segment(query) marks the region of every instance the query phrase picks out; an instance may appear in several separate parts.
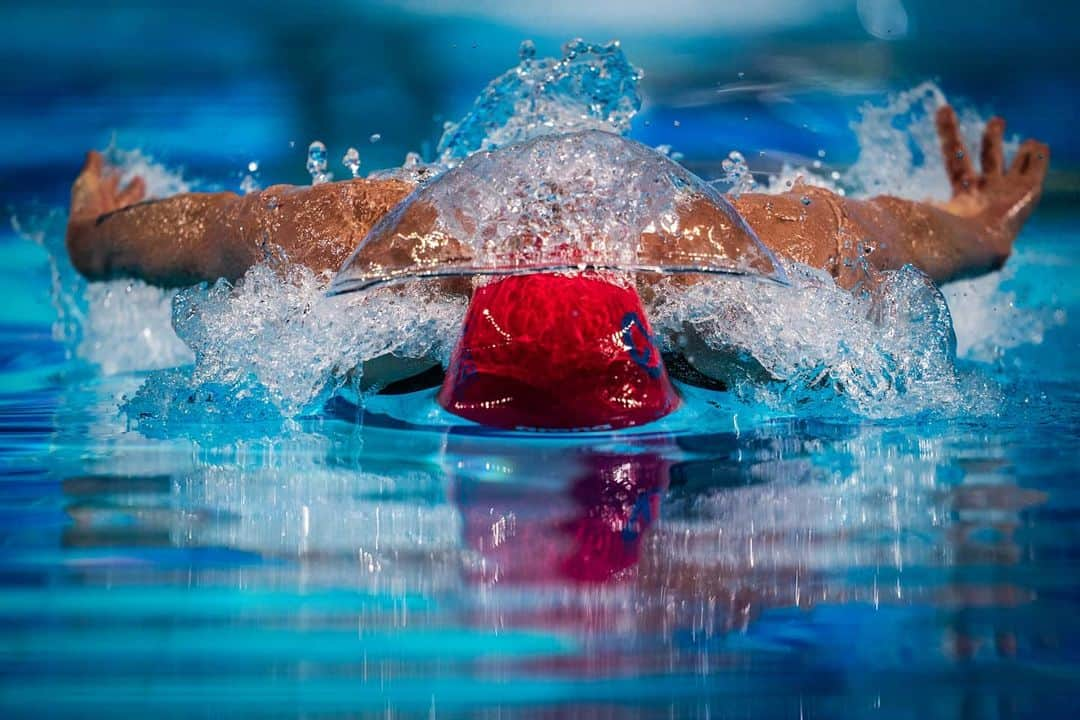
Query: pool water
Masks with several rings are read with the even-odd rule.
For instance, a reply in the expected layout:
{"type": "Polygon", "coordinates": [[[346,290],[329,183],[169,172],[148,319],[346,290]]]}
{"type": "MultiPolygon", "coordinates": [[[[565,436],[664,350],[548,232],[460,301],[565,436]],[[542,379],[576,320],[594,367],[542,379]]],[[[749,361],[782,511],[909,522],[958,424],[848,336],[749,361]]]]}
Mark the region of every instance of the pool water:
{"type": "MultiPolygon", "coordinates": [[[[1069,320],[1048,329],[1041,342],[1007,349],[994,362],[966,364],[1001,386],[1000,405],[991,416],[842,421],[754,406],[703,390],[682,388],[702,416],[632,433],[525,437],[411,422],[432,394],[378,397],[359,415],[347,405],[273,429],[220,423],[144,435],[116,406],[144,380],[138,373],[101,376],[67,359],[43,318],[3,328],[0,591],[0,702],[10,713],[36,706],[81,717],[84,707],[162,715],[243,711],[292,714],[385,712],[403,715],[542,714],[555,708],[603,717],[618,712],[699,717],[748,714],[885,716],[1023,716],[1075,709],[1078,651],[1076,547],[1080,541],[1080,492],[1075,486],[1080,407],[1076,327],[1069,320]],[[913,686],[935,694],[931,705],[912,697],[913,686]]],[[[1011,264],[1007,286],[1019,305],[1052,302],[1071,319],[1079,310],[1072,215],[1034,220],[1011,264]]],[[[30,305],[48,294],[41,251],[11,235],[4,243],[9,302],[30,305]]]]}
{"type": "MultiPolygon", "coordinates": [[[[56,334],[51,255],[28,235],[58,236],[51,183],[42,192],[47,210],[16,207],[19,228],[0,239],[5,308],[0,333],[0,708],[4,717],[39,715],[494,717],[1071,717],[1080,711],[1080,489],[1076,488],[1080,434],[1079,207],[1068,193],[1049,194],[1002,273],[946,290],[957,336],[959,387],[971,395],[894,414],[857,412],[809,392],[773,399],[679,385],[685,402],[673,416],[630,432],[537,434],[485,431],[441,413],[430,390],[369,398],[361,408],[338,396],[313,413],[242,413],[232,405],[219,414],[180,411],[158,416],[144,389],[166,382],[153,369],[184,362],[186,350],[172,341],[86,331],[94,317],[67,317],[96,347],[56,334]],[[150,346],[163,355],[130,360],[150,346]]],[[[168,299],[121,285],[104,310],[118,314],[132,304],[168,319],[168,299]]],[[[149,321],[134,334],[164,332],[149,321]]]]}

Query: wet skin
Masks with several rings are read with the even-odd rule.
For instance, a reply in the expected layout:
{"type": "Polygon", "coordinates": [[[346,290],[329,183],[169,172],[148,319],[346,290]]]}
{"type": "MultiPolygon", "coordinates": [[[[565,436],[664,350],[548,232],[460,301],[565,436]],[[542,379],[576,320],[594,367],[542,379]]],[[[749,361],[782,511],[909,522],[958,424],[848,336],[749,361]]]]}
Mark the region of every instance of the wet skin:
{"type": "MultiPolygon", "coordinates": [[[[338,269],[374,224],[414,188],[399,180],[354,180],[310,186],[275,186],[242,197],[232,193],[189,193],[142,203],[146,186],[140,177],[121,189],[117,172],[92,150],[73,186],[66,244],[74,267],[90,280],[135,277],[160,286],[179,286],[225,278],[233,281],[280,248],[290,260],[327,274],[338,269]]],[[[981,146],[981,174],[976,171],[961,140],[954,111],[948,105],[939,109],[936,120],[953,196],[947,203],[917,202],[886,196],[856,200],[800,184],[782,195],[745,194],[734,200],[735,207],[768,248],[792,260],[828,271],[842,288],[855,288],[871,272],[915,265],[938,283],[979,275],[1000,268],[1009,256],[1017,234],[1038,203],[1049,162],[1049,147],[1032,139],[1022,143],[1010,167],[1005,167],[1002,144],[1004,121],[995,117],[988,122],[981,146]]],[[[680,208],[680,230],[689,241],[710,236],[724,214],[702,199],[680,208]]],[[[702,346],[694,364],[707,375],[715,376],[702,346]]],[[[654,278],[640,277],[638,286],[646,296],[654,278]]],[[[448,291],[470,293],[468,283],[458,283],[448,291]]]]}

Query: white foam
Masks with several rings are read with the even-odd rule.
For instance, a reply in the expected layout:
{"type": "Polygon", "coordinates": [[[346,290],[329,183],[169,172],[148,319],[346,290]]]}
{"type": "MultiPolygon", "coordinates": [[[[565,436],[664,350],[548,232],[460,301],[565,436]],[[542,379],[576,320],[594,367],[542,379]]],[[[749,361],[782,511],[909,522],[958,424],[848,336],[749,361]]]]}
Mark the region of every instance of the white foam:
{"type": "Polygon", "coordinates": [[[974,279],[946,284],[942,289],[953,315],[958,357],[981,362],[994,362],[1000,360],[1007,350],[1027,345],[1041,345],[1047,329],[1065,323],[1063,310],[1052,308],[1029,308],[1018,306],[1016,293],[1007,289],[1008,282],[1015,274],[1015,264],[1009,264],[1003,270],[974,279]]]}
{"type": "Polygon", "coordinates": [[[295,265],[279,267],[264,264],[253,267],[235,288],[222,281],[210,288],[198,287],[180,291],[175,301],[174,324],[179,335],[195,353],[196,363],[192,376],[182,379],[197,400],[208,396],[199,389],[212,389],[213,401],[220,407],[264,395],[286,417],[319,410],[324,399],[347,385],[359,391],[361,363],[390,353],[409,358],[430,357],[446,364],[465,311],[464,301],[432,296],[421,287],[391,288],[337,298],[325,298],[329,277],[295,265]]]}
{"type": "Polygon", "coordinates": [[[107,282],[87,284],[83,297],[86,309],[81,326],[81,333],[76,352],[78,357],[99,366],[103,374],[109,375],[127,372],[167,368],[191,363],[194,359],[192,352],[174,332],[171,322],[171,304],[175,291],[166,291],[135,280],[119,280],[107,282]]]}
{"type": "Polygon", "coordinates": [[[883,274],[875,291],[853,293],[838,287],[828,273],[789,262],[790,287],[730,278],[708,278],[686,290],[657,293],[663,298],[651,312],[658,330],[667,334],[670,345],[679,346],[681,335],[690,329],[717,353],[751,359],[763,369],[772,382],[744,382],[734,389],[745,397],[779,407],[835,397],[844,409],[869,417],[899,416],[959,402],[959,380],[952,362],[954,341],[948,309],[939,291],[924,275],[911,268],[883,274]]]}

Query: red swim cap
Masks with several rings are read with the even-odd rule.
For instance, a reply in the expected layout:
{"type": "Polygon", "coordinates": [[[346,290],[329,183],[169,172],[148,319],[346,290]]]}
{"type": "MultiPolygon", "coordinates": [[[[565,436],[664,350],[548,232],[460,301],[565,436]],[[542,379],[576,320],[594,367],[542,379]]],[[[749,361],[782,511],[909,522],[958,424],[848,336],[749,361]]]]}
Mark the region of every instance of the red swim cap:
{"type": "Polygon", "coordinates": [[[619,428],[645,423],[664,416],[677,407],[679,400],[670,382],[636,291],[592,273],[575,275],[539,274],[505,277],[476,290],[467,311],[462,334],[438,397],[440,404],[450,412],[488,426],[563,429],[619,428]]]}

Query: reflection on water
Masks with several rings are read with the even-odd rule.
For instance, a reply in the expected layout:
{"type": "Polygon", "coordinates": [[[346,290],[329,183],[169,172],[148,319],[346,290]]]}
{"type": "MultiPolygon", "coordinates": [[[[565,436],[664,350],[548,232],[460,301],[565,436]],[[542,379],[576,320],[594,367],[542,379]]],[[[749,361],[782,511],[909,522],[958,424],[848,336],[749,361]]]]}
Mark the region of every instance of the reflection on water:
{"type": "MultiPolygon", "coordinates": [[[[1077,591],[1068,568],[1075,494],[1030,490],[1009,442],[978,429],[928,427],[922,436],[887,425],[842,425],[774,418],[739,429],[738,417],[692,434],[520,438],[394,427],[375,421],[312,420],[272,439],[149,440],[135,433],[117,434],[128,420],[102,412],[84,396],[67,408],[62,397],[35,427],[28,409],[19,426],[53,451],[49,458],[7,455],[0,568],[0,673],[25,679],[2,689],[4,704],[46,700],[72,714],[90,697],[120,708],[153,705],[178,714],[205,702],[242,710],[275,697],[284,711],[384,711],[467,715],[474,704],[524,712],[572,701],[581,714],[604,717],[616,710],[704,717],[719,710],[858,714],[905,705],[903,688],[912,682],[944,682],[941,716],[1003,703],[1024,713],[1049,701],[1041,691],[1067,670],[1077,628],[1067,604],[1077,591]]],[[[98,388],[103,406],[117,387],[98,388]]]]}

